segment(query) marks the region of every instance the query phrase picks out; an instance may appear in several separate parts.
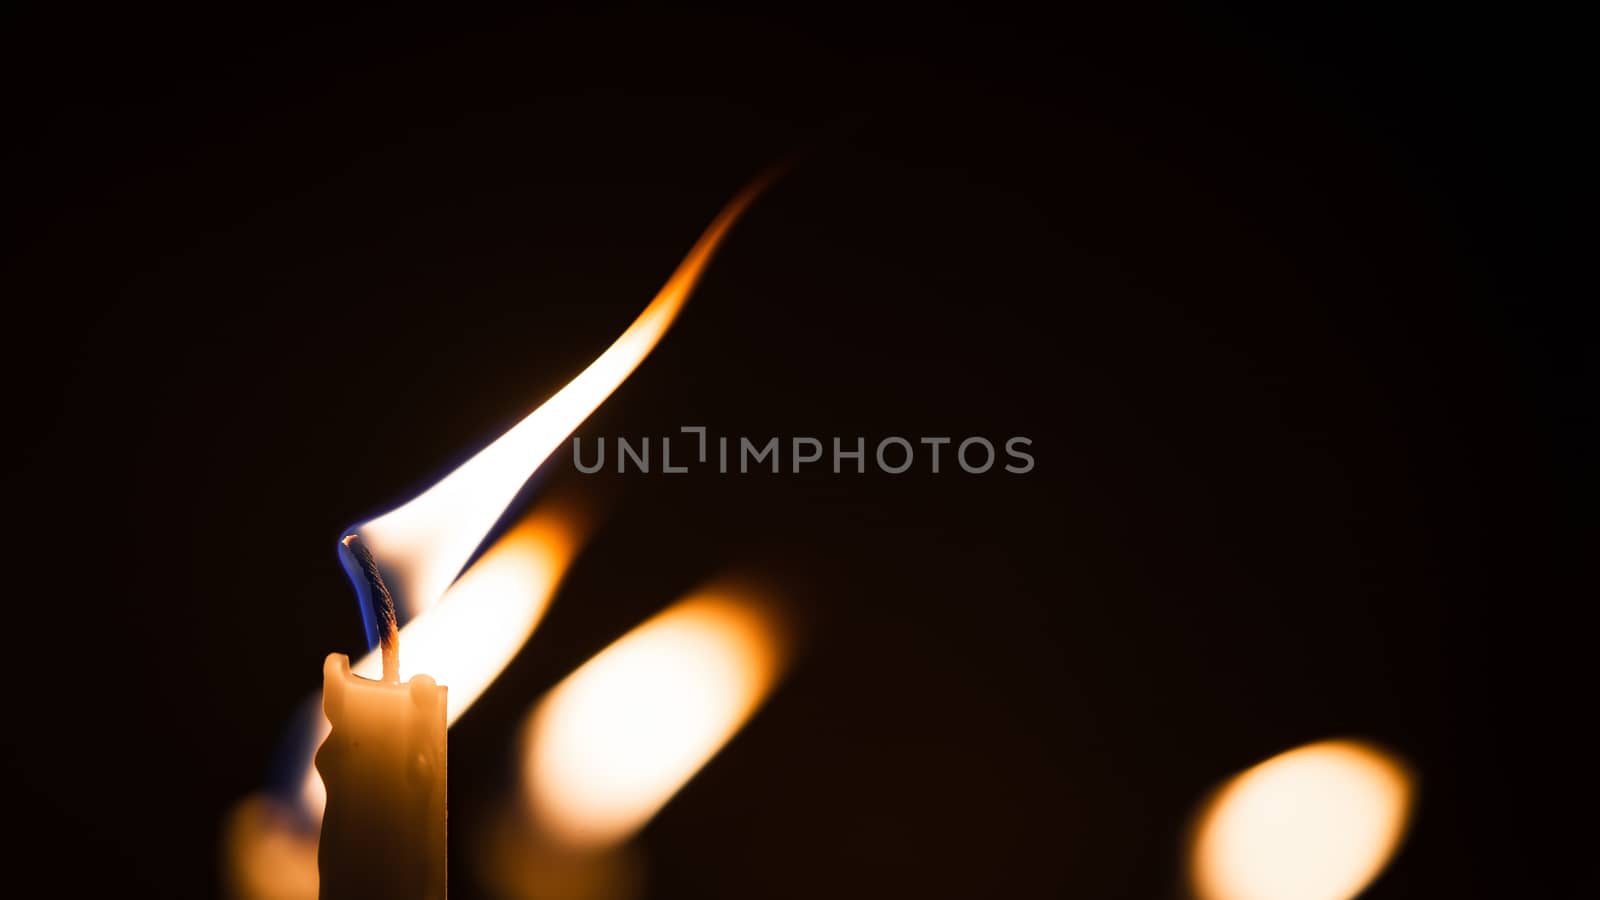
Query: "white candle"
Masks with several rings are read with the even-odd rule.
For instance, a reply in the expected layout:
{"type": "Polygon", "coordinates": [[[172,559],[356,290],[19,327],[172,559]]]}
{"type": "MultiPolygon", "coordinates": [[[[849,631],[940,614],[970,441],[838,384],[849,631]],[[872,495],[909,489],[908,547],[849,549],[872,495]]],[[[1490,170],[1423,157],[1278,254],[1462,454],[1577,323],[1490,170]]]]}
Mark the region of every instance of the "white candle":
{"type": "Polygon", "coordinates": [[[427,675],[417,675],[407,683],[373,681],[353,674],[346,654],[329,654],[324,665],[324,711],[333,728],[316,755],[316,766],[327,786],[327,798],[318,853],[322,900],[372,897],[387,900],[443,900],[446,896],[446,801],[447,789],[446,690],[427,675]]]}
{"type": "Polygon", "coordinates": [[[381,648],[382,680],[373,680],[354,675],[346,654],[329,654],[324,663],[323,709],[332,729],[316,754],[315,765],[326,787],[327,799],[318,851],[321,900],[379,897],[383,900],[444,900],[447,892],[446,798],[447,794],[447,689],[424,673],[400,683],[398,630],[393,598],[372,557],[358,537],[349,534],[341,543],[341,559],[372,614],[373,632],[381,648]]]}

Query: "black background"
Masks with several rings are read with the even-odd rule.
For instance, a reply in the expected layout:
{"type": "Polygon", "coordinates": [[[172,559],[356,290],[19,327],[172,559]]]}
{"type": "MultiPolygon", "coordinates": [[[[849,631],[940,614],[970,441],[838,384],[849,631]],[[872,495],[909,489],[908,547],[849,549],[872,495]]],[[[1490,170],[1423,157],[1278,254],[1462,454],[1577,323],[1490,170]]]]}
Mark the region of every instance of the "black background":
{"type": "Polygon", "coordinates": [[[1365,735],[1401,751],[1422,774],[1420,817],[1405,849],[1369,896],[1498,896],[1546,873],[1523,856],[1523,752],[1540,753],[1524,652],[1562,598],[1550,570],[1565,451],[1556,427],[1574,410],[1569,357],[1556,351],[1549,271],[1571,63],[1542,26],[1450,13],[1291,19],[1221,12],[1023,21],[935,15],[825,17],[320,15],[7,13],[5,298],[8,534],[6,768],[11,815],[31,836],[6,877],[64,893],[203,897],[216,891],[217,826],[227,807],[265,781],[275,740],[330,650],[359,650],[360,625],[331,548],[341,528],[409,496],[568,380],[632,319],[720,205],[749,177],[783,157],[798,161],[738,227],[669,338],[581,432],[639,437],[700,423],[723,435],[1032,437],[1038,468],[1026,476],[964,474],[577,476],[561,454],[546,481],[607,497],[608,514],[526,652],[451,733],[452,895],[479,896],[463,844],[510,786],[510,729],[526,706],[572,667],[700,580],[742,563],[785,574],[808,630],[799,663],[767,708],[642,834],[654,897],[1166,897],[1179,883],[1180,839],[1193,803],[1219,778],[1301,741],[1365,735]]]}

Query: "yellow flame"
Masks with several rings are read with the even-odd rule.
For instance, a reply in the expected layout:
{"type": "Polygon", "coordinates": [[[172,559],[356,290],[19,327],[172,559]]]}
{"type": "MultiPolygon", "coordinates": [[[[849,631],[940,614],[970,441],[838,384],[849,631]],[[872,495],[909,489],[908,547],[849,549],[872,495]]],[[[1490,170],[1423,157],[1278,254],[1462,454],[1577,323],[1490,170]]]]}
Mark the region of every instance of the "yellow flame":
{"type": "Polygon", "coordinates": [[[730,740],[772,689],[786,657],[776,619],[753,597],[726,589],[710,589],[680,602],[612,644],[553,689],[531,713],[525,734],[524,779],[535,823],[552,839],[570,846],[597,847],[620,842],[640,828],[730,740]]]}
{"type": "Polygon", "coordinates": [[[423,493],[402,506],[355,528],[382,567],[404,615],[415,617],[430,607],[440,598],[521,487],[570,434],[633,372],[669,329],[724,236],[764,186],[762,179],[743,190],[718,214],[651,303],[608,349],[558,392],[500,438],[423,493]]]}
{"type": "Polygon", "coordinates": [[[1373,746],[1347,739],[1308,744],[1267,760],[1226,782],[1206,805],[1198,821],[1190,864],[1194,888],[1201,900],[1349,900],[1364,890],[1386,865],[1399,846],[1409,819],[1414,793],[1413,777],[1397,758],[1373,746]]]}

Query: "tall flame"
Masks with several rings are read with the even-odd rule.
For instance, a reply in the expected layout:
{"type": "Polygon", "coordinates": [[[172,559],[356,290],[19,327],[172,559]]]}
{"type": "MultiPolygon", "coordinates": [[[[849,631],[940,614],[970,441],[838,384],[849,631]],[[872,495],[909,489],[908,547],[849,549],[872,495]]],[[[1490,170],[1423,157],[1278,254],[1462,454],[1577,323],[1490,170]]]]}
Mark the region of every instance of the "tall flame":
{"type": "MultiPolygon", "coordinates": [[[[613,344],[564,387],[505,434],[413,500],[354,529],[380,565],[407,624],[400,631],[400,678],[424,671],[449,689],[447,718],[452,724],[481,694],[527,640],[577,547],[576,534],[559,521],[535,519],[482,559],[457,582],[462,567],[528,479],[560,445],[641,363],[669,329],[726,234],[768,182],[764,177],[749,184],[719,212],[651,302],[613,344]]],[[[301,803],[313,818],[319,817],[327,795],[306,754],[301,803]]],[[[352,667],[357,674],[375,679],[381,674],[381,657],[373,652],[352,667]]],[[[318,715],[315,743],[327,736],[327,722],[318,715]]]]}
{"type": "Polygon", "coordinates": [[[746,590],[712,588],[677,603],[605,649],[552,690],[531,714],[525,736],[524,777],[534,821],[544,836],[569,847],[593,848],[616,844],[640,828],[710,760],[756,710],[772,688],[786,660],[783,636],[774,615],[746,590]]]}
{"type": "Polygon", "coordinates": [[[719,213],[648,306],[608,349],[556,394],[493,443],[411,501],[355,528],[380,564],[405,618],[419,616],[438,601],[522,486],[571,433],[633,372],[669,329],[725,235],[766,184],[764,177],[745,188],[719,213]]]}
{"type": "Polygon", "coordinates": [[[1197,824],[1191,860],[1192,886],[1201,900],[1348,900],[1361,892],[1384,869],[1403,837],[1413,799],[1413,781],[1406,767],[1393,756],[1368,744],[1343,739],[1308,744],[1272,758],[1227,781],[1205,807],[1197,824]]]}

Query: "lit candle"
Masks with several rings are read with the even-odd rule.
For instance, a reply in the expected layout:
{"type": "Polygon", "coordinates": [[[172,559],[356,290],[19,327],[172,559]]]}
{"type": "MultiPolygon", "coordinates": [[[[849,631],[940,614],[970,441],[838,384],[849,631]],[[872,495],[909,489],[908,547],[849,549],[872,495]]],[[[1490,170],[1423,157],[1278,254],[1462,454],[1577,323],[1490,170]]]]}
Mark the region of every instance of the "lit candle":
{"type": "Polygon", "coordinates": [[[347,655],[334,653],[325,660],[323,708],[332,729],[316,755],[316,767],[326,785],[327,797],[318,852],[321,899],[328,900],[369,897],[390,900],[442,900],[446,897],[447,689],[423,673],[402,684],[399,679],[398,632],[393,600],[371,556],[353,534],[341,543],[341,556],[364,601],[374,611],[369,630],[376,633],[382,654],[382,680],[376,681],[353,674],[347,655]]]}
{"type": "Polygon", "coordinates": [[[575,378],[506,433],[407,504],[361,524],[340,550],[366,610],[379,612],[367,621],[369,642],[384,649],[354,664],[337,654],[325,664],[324,706],[327,718],[308,723],[305,755],[295,762],[297,793],[291,800],[250,797],[230,816],[225,845],[230,884],[237,895],[252,900],[304,897],[313,852],[321,869],[322,896],[444,897],[445,878],[445,730],[497,676],[531,632],[581,540],[574,530],[548,522],[519,537],[501,555],[491,551],[462,577],[462,569],[533,473],[640,364],[671,326],[723,238],[771,176],[750,184],[716,217],[641,315],[575,378]],[[425,787],[400,762],[421,757],[436,777],[425,787]],[[409,682],[402,684],[397,642],[406,635],[409,682]],[[295,823],[315,826],[323,819],[320,849],[295,823]],[[422,670],[443,678],[456,688],[450,695],[422,670]],[[325,737],[312,771],[310,749],[325,737]],[[371,556],[381,560],[392,595],[371,556]],[[397,612],[406,628],[396,631],[397,612]],[[424,819],[408,817],[421,808],[424,819]]]}

